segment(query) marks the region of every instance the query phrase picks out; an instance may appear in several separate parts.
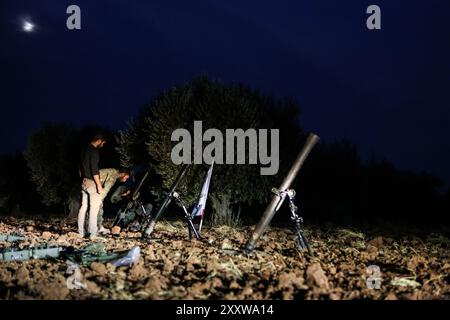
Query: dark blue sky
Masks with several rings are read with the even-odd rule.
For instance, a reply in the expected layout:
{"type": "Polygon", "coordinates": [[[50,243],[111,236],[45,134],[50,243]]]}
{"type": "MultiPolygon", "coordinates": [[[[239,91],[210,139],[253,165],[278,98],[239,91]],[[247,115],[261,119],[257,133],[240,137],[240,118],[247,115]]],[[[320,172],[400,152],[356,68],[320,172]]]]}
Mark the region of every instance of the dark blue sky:
{"type": "Polygon", "coordinates": [[[450,182],[450,22],[450,0],[331,1],[268,1],[216,0],[202,1],[24,0],[1,0],[0,9],[0,66],[2,106],[4,118],[0,127],[1,141],[0,152],[22,150],[29,134],[44,122],[61,121],[76,124],[97,123],[114,128],[123,128],[128,120],[158,92],[200,74],[235,82],[243,82],[268,94],[295,97],[302,106],[304,127],[329,140],[348,138],[356,144],[364,157],[374,154],[392,161],[399,168],[431,172],[450,182]],[[80,5],[82,12],[82,31],[66,30],[66,7],[71,4],[80,5]],[[370,31],[366,28],[366,8],[371,4],[380,5],[382,12],[382,30],[370,31]],[[38,26],[34,33],[23,33],[20,24],[27,17],[38,26]]]}

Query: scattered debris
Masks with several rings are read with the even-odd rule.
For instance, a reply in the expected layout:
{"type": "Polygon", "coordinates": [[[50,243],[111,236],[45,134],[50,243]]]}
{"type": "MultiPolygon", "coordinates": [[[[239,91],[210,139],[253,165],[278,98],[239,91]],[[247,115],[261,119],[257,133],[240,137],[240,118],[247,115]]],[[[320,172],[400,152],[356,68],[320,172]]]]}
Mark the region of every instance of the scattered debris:
{"type": "Polygon", "coordinates": [[[111,230],[111,234],[115,235],[119,235],[121,232],[121,228],[118,226],[114,226],[111,230]]]}
{"type": "Polygon", "coordinates": [[[41,239],[45,241],[50,239],[52,237],[52,233],[47,231],[44,231],[41,235],[41,239]]]}
{"type": "Polygon", "coordinates": [[[345,239],[348,238],[355,238],[363,240],[365,239],[365,237],[363,233],[350,230],[351,229],[340,229],[336,231],[337,235],[345,239]]]}
{"type": "Polygon", "coordinates": [[[103,259],[87,259],[86,264],[78,263],[83,290],[68,289],[66,282],[73,274],[67,273],[67,258],[64,254],[52,259],[34,259],[27,261],[0,261],[0,299],[271,299],[450,299],[449,273],[450,269],[450,253],[444,236],[439,235],[416,237],[409,235],[371,233],[355,230],[308,227],[306,231],[314,251],[313,255],[304,255],[296,249],[296,238],[292,236],[292,230],[272,227],[259,239],[257,248],[250,254],[236,251],[235,255],[229,255],[230,249],[223,250],[222,246],[238,250],[244,246],[251,228],[208,227],[203,229],[204,241],[188,241],[185,223],[160,221],[152,235],[156,240],[144,243],[138,235],[122,231],[123,237],[107,235],[105,242],[95,246],[87,239],[80,238],[76,232],[76,224],[70,225],[57,218],[51,218],[51,226],[48,217],[26,220],[22,218],[0,217],[0,232],[11,235],[28,225],[34,227],[33,231],[27,231],[25,241],[15,243],[1,242],[2,253],[8,250],[29,250],[43,242],[42,233],[48,230],[50,236],[48,243],[73,252],[84,252],[91,245],[91,253],[99,253],[103,259]],[[369,289],[366,282],[370,276],[381,278],[380,290],[369,289]],[[367,268],[373,264],[379,267],[380,274],[367,274],[367,268]],[[131,263],[121,266],[117,263],[121,258],[131,263]]]}
{"type": "Polygon", "coordinates": [[[139,260],[140,254],[140,247],[136,246],[135,246],[123,257],[120,258],[113,262],[112,263],[115,267],[126,266],[135,264],[139,260]]]}
{"type": "Polygon", "coordinates": [[[390,284],[394,286],[399,286],[416,288],[421,286],[421,284],[416,281],[414,277],[406,277],[402,278],[396,278],[392,280],[391,280],[390,284]]]}
{"type": "Polygon", "coordinates": [[[233,246],[229,240],[229,238],[228,240],[227,238],[223,240],[221,247],[222,250],[233,250],[233,246]]]}

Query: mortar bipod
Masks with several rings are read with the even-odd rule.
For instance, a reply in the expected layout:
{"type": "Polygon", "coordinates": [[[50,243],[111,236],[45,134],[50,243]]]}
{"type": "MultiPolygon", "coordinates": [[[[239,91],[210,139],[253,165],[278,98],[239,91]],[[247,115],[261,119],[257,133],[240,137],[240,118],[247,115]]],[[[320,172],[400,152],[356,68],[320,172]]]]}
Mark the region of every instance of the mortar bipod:
{"type": "Polygon", "coordinates": [[[287,196],[289,200],[289,206],[291,213],[291,220],[293,223],[297,234],[298,240],[298,245],[300,250],[308,250],[310,253],[310,247],[308,242],[304,234],[303,225],[303,218],[298,215],[298,208],[295,204],[294,200],[295,200],[296,193],[294,189],[289,189],[282,191],[280,191],[274,187],[271,191],[280,197],[280,199],[275,211],[278,211],[281,206],[286,198],[287,196]]]}
{"type": "Polygon", "coordinates": [[[200,240],[200,236],[197,230],[194,225],[192,217],[188,212],[186,206],[179,193],[174,191],[173,196],[178,206],[180,206],[183,210],[185,215],[184,217],[186,220],[188,224],[189,236],[190,240],[192,237],[192,232],[193,232],[197,240],[200,240]]]}

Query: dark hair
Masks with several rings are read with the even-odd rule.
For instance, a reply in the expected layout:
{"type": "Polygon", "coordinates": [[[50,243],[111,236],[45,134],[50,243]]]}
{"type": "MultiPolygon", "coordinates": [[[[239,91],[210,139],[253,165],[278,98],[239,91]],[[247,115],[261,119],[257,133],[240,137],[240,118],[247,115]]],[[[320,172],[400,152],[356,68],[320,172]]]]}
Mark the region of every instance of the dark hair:
{"type": "Polygon", "coordinates": [[[106,140],[104,134],[101,132],[97,132],[92,136],[92,140],[91,141],[103,140],[104,141],[106,140]]]}
{"type": "Polygon", "coordinates": [[[119,173],[130,175],[130,170],[127,168],[121,168],[119,171],[119,173]]]}

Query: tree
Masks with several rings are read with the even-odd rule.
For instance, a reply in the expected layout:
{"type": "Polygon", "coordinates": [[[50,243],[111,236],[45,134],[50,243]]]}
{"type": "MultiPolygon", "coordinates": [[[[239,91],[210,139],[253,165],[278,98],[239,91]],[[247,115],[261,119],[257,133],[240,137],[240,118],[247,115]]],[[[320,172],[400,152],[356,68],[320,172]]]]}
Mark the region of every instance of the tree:
{"type": "Polygon", "coordinates": [[[31,180],[35,183],[38,193],[42,196],[42,201],[45,205],[62,204],[66,199],[67,195],[71,193],[73,186],[73,182],[77,180],[77,171],[74,161],[76,154],[72,148],[76,143],[77,133],[75,129],[67,125],[61,124],[49,124],[44,126],[39,130],[32,134],[29,140],[25,154],[28,165],[31,171],[31,180]]]}
{"type": "Polygon", "coordinates": [[[17,154],[5,155],[0,155],[0,211],[2,212],[9,213],[31,209],[35,211],[40,209],[38,196],[34,187],[30,180],[29,173],[26,164],[26,162],[22,154],[16,153],[17,154]]]}
{"type": "Polygon", "coordinates": [[[80,186],[81,184],[79,172],[80,151],[83,146],[87,145],[94,132],[101,130],[108,136],[109,146],[104,150],[102,150],[102,161],[101,165],[104,167],[112,167],[117,166],[113,133],[105,129],[89,125],[81,129],[78,129],[65,124],[46,124],[30,136],[26,149],[25,156],[30,173],[32,182],[34,183],[43,203],[47,206],[56,205],[62,205],[72,215],[78,211],[79,205],[80,186]]]}
{"type": "MultiPolygon", "coordinates": [[[[176,129],[185,128],[192,133],[194,120],[202,120],[203,132],[210,128],[219,129],[222,133],[227,129],[280,129],[280,168],[283,168],[277,176],[262,176],[258,165],[248,165],[248,152],[245,165],[231,165],[221,164],[215,165],[210,192],[210,197],[214,220],[218,223],[230,222],[235,220],[241,204],[261,203],[267,200],[270,195],[270,191],[276,181],[292,160],[300,148],[299,140],[303,137],[299,124],[299,107],[293,100],[277,100],[267,97],[242,85],[226,85],[218,81],[212,81],[204,76],[160,94],[149,106],[144,108],[130,124],[127,130],[120,132],[118,149],[124,166],[129,167],[135,163],[146,162],[161,179],[165,188],[170,187],[180,169],[171,161],[171,151],[176,143],[171,141],[172,132],[176,129]]],[[[192,165],[179,188],[189,206],[196,200],[208,167],[204,165],[192,165]]],[[[151,186],[153,194],[160,194],[160,185],[151,186]]]]}

